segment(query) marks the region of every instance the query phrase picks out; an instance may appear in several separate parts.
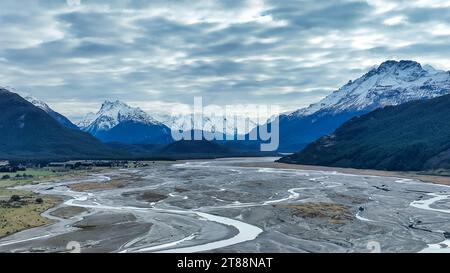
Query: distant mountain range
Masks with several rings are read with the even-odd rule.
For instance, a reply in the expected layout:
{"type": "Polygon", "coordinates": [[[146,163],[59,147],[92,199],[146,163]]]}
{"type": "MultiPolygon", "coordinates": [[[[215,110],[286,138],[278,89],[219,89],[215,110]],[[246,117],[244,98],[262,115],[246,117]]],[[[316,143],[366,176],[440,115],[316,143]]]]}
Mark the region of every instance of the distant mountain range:
{"type": "Polygon", "coordinates": [[[248,153],[246,149],[235,150],[222,144],[204,140],[198,141],[184,141],[174,142],[170,139],[158,143],[158,141],[153,142],[152,139],[161,140],[161,138],[155,138],[154,133],[158,134],[160,129],[165,130],[165,135],[170,134],[169,129],[137,108],[132,108],[120,102],[105,102],[100,110],[93,118],[88,127],[82,129],[95,133],[101,132],[100,136],[117,136],[121,141],[117,142],[105,140],[117,140],[112,137],[103,139],[107,144],[101,142],[90,134],[82,131],[65,117],[51,109],[46,103],[30,97],[24,98],[4,88],[0,88],[0,106],[2,110],[0,114],[0,158],[21,161],[35,161],[81,159],[174,159],[207,158],[254,155],[248,153]]]}
{"type": "Polygon", "coordinates": [[[450,168],[450,123],[447,119],[450,115],[450,94],[441,97],[425,100],[420,100],[376,110],[366,115],[352,119],[344,124],[332,134],[323,137],[308,146],[301,152],[282,158],[279,162],[314,165],[360,168],[369,169],[412,171],[443,168],[450,168]]]}
{"type": "Polygon", "coordinates": [[[154,117],[173,130],[181,130],[186,128],[187,125],[190,130],[208,131],[206,132],[218,133],[231,136],[235,136],[239,134],[244,135],[248,133],[258,125],[258,120],[247,117],[241,116],[236,116],[235,120],[231,119],[227,119],[227,117],[219,116],[211,116],[203,115],[202,119],[202,123],[200,126],[196,126],[193,114],[186,114],[180,116],[160,115],[154,117]]]}
{"type": "Polygon", "coordinates": [[[130,144],[163,144],[172,142],[171,130],[191,131],[208,132],[218,133],[224,136],[228,135],[234,137],[238,134],[244,135],[257,126],[257,122],[249,118],[237,116],[235,120],[229,120],[225,117],[219,116],[209,116],[203,115],[201,124],[194,124],[194,114],[187,114],[179,116],[163,115],[158,115],[150,116],[139,108],[134,108],[121,101],[105,101],[97,113],[90,113],[81,121],[77,124],[80,129],[91,134],[104,142],[116,142],[130,144]]]}
{"type": "Polygon", "coordinates": [[[419,63],[412,61],[390,61],[385,62],[354,81],[349,81],[346,85],[335,91],[319,102],[287,115],[280,115],[279,119],[280,125],[280,152],[297,152],[320,137],[331,133],[345,122],[354,117],[362,115],[379,108],[391,105],[398,105],[409,101],[432,98],[450,93],[450,72],[436,70],[430,66],[422,67],[419,63]]]}
{"type": "Polygon", "coordinates": [[[45,111],[29,102],[18,95],[0,87],[0,90],[0,123],[1,132],[0,137],[0,158],[9,159],[26,160],[49,159],[70,159],[93,158],[110,158],[123,156],[123,152],[117,152],[106,146],[89,134],[76,130],[70,129],[62,125],[45,111]]]}
{"type": "MultiPolygon", "coordinates": [[[[85,119],[75,125],[68,119],[50,108],[46,103],[30,97],[26,100],[6,89],[2,89],[1,101],[4,110],[0,115],[0,128],[9,131],[0,137],[0,158],[21,157],[65,157],[63,158],[129,156],[135,157],[170,154],[176,157],[205,154],[209,156],[224,155],[260,155],[259,141],[184,141],[176,142],[172,139],[171,130],[185,129],[182,125],[193,125],[192,114],[178,117],[155,115],[149,115],[139,108],[134,108],[120,101],[105,101],[97,113],[88,114],[85,119]]],[[[422,101],[445,95],[450,93],[450,72],[436,70],[430,66],[423,66],[413,61],[386,61],[354,81],[350,81],[345,85],[320,101],[305,108],[279,116],[280,128],[280,146],[278,152],[297,152],[318,139],[333,132],[343,124],[351,119],[365,115],[377,109],[404,104],[413,101],[422,101]]],[[[203,121],[208,131],[235,135],[234,123],[222,117],[210,117],[204,116],[203,121]]],[[[237,122],[239,132],[252,132],[262,126],[271,126],[271,121],[260,126],[254,121],[248,120],[247,128],[245,118],[238,117],[237,122]]],[[[300,162],[300,153],[284,159],[285,162],[300,162]]],[[[326,163],[343,165],[342,161],[316,161],[326,163]]],[[[384,165],[374,165],[373,168],[384,168],[384,165]]],[[[388,164],[386,168],[397,168],[388,164]]],[[[309,157],[308,162],[315,164],[309,157]]],[[[196,132],[202,129],[194,127],[196,132]]]]}
{"type": "Polygon", "coordinates": [[[24,98],[4,88],[0,88],[0,106],[2,110],[0,114],[0,127],[2,131],[0,138],[0,158],[5,159],[23,161],[35,161],[79,159],[171,159],[212,158],[232,156],[240,156],[259,155],[248,150],[245,145],[237,149],[221,143],[203,140],[199,141],[183,141],[173,142],[170,136],[170,129],[138,108],[133,108],[120,101],[106,101],[98,113],[89,115],[90,119],[86,119],[77,126],[73,124],[70,120],[53,110],[44,102],[31,97],[24,98]]]}

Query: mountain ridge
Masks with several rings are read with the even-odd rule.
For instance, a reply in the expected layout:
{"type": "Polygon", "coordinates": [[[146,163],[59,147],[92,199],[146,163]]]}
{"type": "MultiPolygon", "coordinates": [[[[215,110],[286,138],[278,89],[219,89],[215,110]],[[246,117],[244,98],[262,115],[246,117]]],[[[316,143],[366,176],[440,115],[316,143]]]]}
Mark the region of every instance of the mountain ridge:
{"type": "Polygon", "coordinates": [[[35,106],[17,94],[0,87],[0,108],[3,112],[0,116],[0,127],[2,131],[0,135],[0,157],[6,159],[26,159],[30,160],[43,159],[77,159],[92,158],[99,159],[112,158],[125,155],[121,152],[117,152],[104,145],[99,141],[88,134],[78,130],[73,130],[65,127],[58,122],[43,110],[35,106]]]}
{"type": "Polygon", "coordinates": [[[43,110],[44,111],[61,124],[66,127],[71,129],[78,130],[79,130],[79,127],[73,123],[66,117],[59,113],[55,111],[46,103],[41,100],[35,98],[30,96],[23,97],[35,106],[43,110]]]}

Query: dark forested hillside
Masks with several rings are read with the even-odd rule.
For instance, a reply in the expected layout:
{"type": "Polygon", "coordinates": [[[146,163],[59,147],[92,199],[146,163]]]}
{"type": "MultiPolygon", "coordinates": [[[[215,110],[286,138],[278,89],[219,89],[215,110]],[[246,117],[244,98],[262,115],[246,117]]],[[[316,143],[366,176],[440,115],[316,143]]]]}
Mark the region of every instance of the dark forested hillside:
{"type": "Polygon", "coordinates": [[[80,131],[69,129],[63,126],[45,112],[24,99],[18,95],[5,89],[0,89],[0,158],[7,159],[38,159],[43,158],[60,159],[69,158],[73,159],[78,158],[110,158],[120,155],[108,147],[107,147],[93,137],[86,133],[80,131]]]}

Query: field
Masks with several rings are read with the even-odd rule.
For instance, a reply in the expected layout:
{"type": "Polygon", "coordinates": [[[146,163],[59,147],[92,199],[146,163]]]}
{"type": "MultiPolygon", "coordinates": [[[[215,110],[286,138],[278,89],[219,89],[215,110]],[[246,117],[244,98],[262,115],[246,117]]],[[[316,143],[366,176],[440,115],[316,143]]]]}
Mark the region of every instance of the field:
{"type": "Polygon", "coordinates": [[[13,187],[32,183],[37,181],[50,179],[70,174],[71,173],[57,173],[44,169],[30,168],[25,171],[21,171],[14,173],[6,173],[0,172],[0,233],[0,238],[22,230],[48,224],[49,220],[41,216],[43,212],[54,206],[59,202],[59,198],[49,197],[43,197],[35,193],[20,190],[12,189],[13,187]],[[19,201],[12,200],[13,196],[20,197],[19,201]],[[11,178],[1,179],[5,176],[9,176],[11,178]],[[39,199],[40,203],[36,201],[39,199]]]}

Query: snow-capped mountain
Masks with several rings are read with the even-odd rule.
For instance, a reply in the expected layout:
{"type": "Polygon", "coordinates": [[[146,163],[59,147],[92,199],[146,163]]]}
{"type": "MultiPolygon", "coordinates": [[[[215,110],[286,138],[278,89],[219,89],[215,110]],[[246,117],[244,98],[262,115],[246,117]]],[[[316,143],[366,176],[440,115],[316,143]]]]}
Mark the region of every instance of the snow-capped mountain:
{"type": "Polygon", "coordinates": [[[156,125],[160,125],[160,123],[149,115],[139,108],[134,108],[118,100],[114,101],[110,101],[106,100],[102,105],[100,109],[96,114],[92,113],[87,114],[84,120],[78,123],[78,125],[82,130],[90,132],[103,131],[107,131],[113,128],[122,122],[129,121],[133,121],[145,124],[156,125]]]}
{"type": "Polygon", "coordinates": [[[332,112],[371,110],[390,105],[398,105],[412,100],[423,99],[427,99],[443,95],[449,93],[450,87],[450,73],[445,71],[436,70],[431,66],[427,65],[423,67],[418,63],[413,61],[394,61],[390,60],[383,63],[356,80],[348,83],[319,102],[291,114],[305,116],[313,114],[317,112],[326,110],[332,112]]]}
{"type": "Polygon", "coordinates": [[[133,108],[122,102],[118,101],[105,101],[98,112],[88,114],[84,120],[77,124],[82,130],[90,133],[105,142],[120,142],[133,144],[140,143],[167,143],[171,141],[171,134],[170,129],[149,115],[139,108],[133,108]]]}
{"type": "Polygon", "coordinates": [[[33,97],[29,96],[28,96],[24,98],[26,99],[26,100],[47,113],[49,115],[57,121],[62,125],[68,128],[77,130],[80,129],[67,118],[59,113],[50,108],[46,103],[33,97]]]}
{"type": "Polygon", "coordinates": [[[228,135],[234,135],[239,134],[244,135],[253,129],[258,125],[258,120],[242,116],[236,116],[236,119],[228,119],[227,117],[219,116],[202,116],[202,123],[198,124],[194,123],[194,114],[187,114],[185,115],[176,116],[166,115],[161,115],[154,117],[173,130],[180,130],[193,129],[203,131],[201,130],[216,133],[214,132],[222,133],[228,135]]]}
{"type": "Polygon", "coordinates": [[[349,82],[320,101],[316,103],[287,115],[280,115],[279,119],[280,125],[280,152],[295,152],[300,150],[310,143],[323,136],[331,133],[344,123],[353,117],[365,114],[375,109],[391,105],[398,105],[412,100],[429,99],[450,93],[450,72],[441,71],[427,65],[422,67],[419,63],[412,61],[395,61],[391,60],[383,63],[357,79],[349,82]]]}

